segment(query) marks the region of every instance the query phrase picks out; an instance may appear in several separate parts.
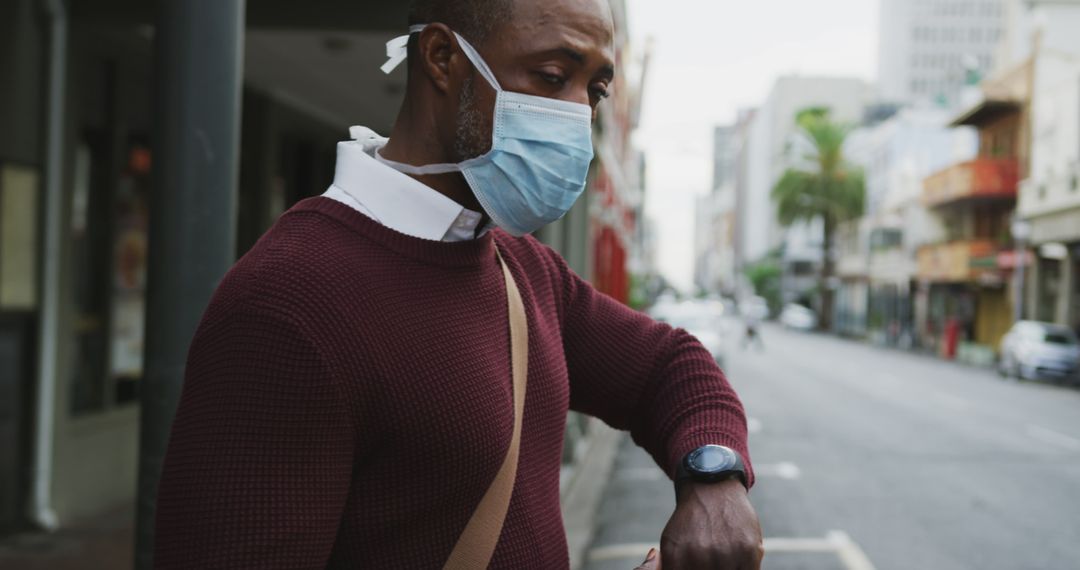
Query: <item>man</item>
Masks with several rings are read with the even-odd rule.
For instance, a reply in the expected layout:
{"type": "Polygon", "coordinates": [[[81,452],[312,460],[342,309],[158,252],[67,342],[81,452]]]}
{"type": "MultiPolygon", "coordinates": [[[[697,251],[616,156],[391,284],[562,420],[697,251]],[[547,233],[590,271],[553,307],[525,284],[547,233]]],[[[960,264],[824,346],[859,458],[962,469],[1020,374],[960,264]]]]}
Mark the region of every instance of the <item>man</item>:
{"type": "Polygon", "coordinates": [[[581,192],[592,153],[589,125],[613,81],[613,22],[604,0],[423,0],[411,11],[406,97],[388,142],[363,129],[354,129],[354,141],[340,144],[335,182],[324,196],[303,201],[288,212],[230,272],[213,297],[191,347],[185,383],[160,484],[155,561],[158,568],[441,568],[453,557],[468,540],[475,518],[494,522],[489,553],[472,567],[553,569],[569,567],[559,508],[559,468],[567,409],[590,413],[631,434],[677,482],[677,507],[645,569],[758,568],[762,554],[760,528],[746,495],[752,479],[742,406],[710,355],[694,338],[617,304],[574,274],[556,253],[524,235],[563,215],[581,192]],[[500,480],[504,464],[517,468],[501,513],[489,518],[478,507],[500,480]],[[522,349],[526,337],[527,374],[512,373],[522,349]],[[511,331],[514,315],[524,315],[526,336],[511,331]],[[515,396],[524,393],[523,414],[515,414],[515,396]],[[513,291],[518,291],[524,310],[515,309],[513,291]]]}
{"type": "Polygon", "coordinates": [[[764,345],[760,330],[760,315],[757,313],[748,313],[743,316],[745,332],[741,344],[742,348],[745,349],[752,344],[756,345],[759,350],[764,350],[764,345]]]}

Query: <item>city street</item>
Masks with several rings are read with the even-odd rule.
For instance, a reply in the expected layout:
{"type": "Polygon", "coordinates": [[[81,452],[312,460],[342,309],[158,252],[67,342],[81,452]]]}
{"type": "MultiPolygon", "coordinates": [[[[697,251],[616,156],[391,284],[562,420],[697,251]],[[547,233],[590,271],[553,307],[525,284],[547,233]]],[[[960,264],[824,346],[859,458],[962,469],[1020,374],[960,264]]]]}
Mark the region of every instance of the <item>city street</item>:
{"type": "MultiPolygon", "coordinates": [[[[726,370],[747,405],[757,483],[751,496],[761,516],[766,538],[765,569],[930,570],[975,569],[1068,570],[1080,567],[1080,390],[1042,384],[1025,384],[999,378],[994,372],[820,335],[789,332],[771,325],[764,329],[765,349],[742,351],[731,334],[726,370]]],[[[631,569],[638,564],[659,536],[673,505],[673,493],[658,469],[625,437],[597,518],[596,532],[585,563],[587,570],[631,569]]]]}

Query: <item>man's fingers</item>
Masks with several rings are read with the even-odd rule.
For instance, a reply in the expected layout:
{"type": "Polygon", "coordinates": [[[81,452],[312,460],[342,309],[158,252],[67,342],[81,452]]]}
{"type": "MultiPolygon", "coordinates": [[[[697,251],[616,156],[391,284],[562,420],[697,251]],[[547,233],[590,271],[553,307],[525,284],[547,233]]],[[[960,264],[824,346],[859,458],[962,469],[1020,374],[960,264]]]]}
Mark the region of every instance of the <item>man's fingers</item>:
{"type": "Polygon", "coordinates": [[[659,552],[655,549],[650,549],[649,553],[648,553],[644,562],[634,570],[660,570],[661,566],[659,552]]]}

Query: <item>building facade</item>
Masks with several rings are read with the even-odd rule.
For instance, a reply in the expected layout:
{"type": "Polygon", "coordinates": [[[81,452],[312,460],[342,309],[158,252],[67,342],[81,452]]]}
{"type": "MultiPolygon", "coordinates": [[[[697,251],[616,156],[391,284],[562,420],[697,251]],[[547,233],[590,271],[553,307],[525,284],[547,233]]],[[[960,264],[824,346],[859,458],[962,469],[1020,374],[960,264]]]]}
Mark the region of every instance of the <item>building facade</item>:
{"type": "Polygon", "coordinates": [[[880,95],[883,100],[900,103],[937,102],[951,107],[959,104],[964,87],[988,75],[994,69],[1006,22],[1006,0],[882,0],[880,13],[879,80],[880,95]]]}
{"type": "Polygon", "coordinates": [[[970,127],[949,128],[949,113],[935,106],[903,108],[882,122],[864,127],[852,134],[849,141],[849,158],[863,168],[866,181],[866,227],[861,229],[859,251],[864,263],[865,281],[850,283],[842,280],[838,296],[836,322],[844,334],[864,336],[876,344],[906,347],[913,345],[916,335],[914,294],[917,289],[916,254],[919,247],[938,238],[933,235],[935,223],[922,201],[923,179],[951,164],[975,158],[978,134],[970,127]]]}
{"type": "Polygon", "coordinates": [[[734,245],[736,225],[735,206],[735,188],[733,183],[729,182],[709,193],[697,198],[695,212],[695,268],[694,281],[699,292],[736,296],[738,283],[734,245]]]}
{"type": "Polygon", "coordinates": [[[818,284],[818,271],[822,258],[822,229],[819,224],[798,224],[789,228],[782,228],[777,221],[776,208],[771,193],[786,169],[800,164],[802,157],[796,153],[798,132],[795,115],[809,107],[828,107],[833,120],[854,125],[861,122],[871,94],[870,88],[862,79],[790,76],[780,78],[774,85],[764,104],[757,110],[748,124],[741,160],[742,178],[738,180],[737,215],[739,222],[736,238],[738,244],[737,257],[744,263],[750,263],[763,258],[771,252],[779,251],[782,259],[781,295],[784,302],[800,301],[809,305],[807,297],[818,284]]]}
{"type": "Polygon", "coordinates": [[[694,282],[699,291],[709,293],[719,293],[730,296],[736,295],[739,280],[736,257],[737,218],[736,214],[739,171],[739,158],[742,141],[740,124],[714,128],[713,147],[713,176],[711,190],[708,194],[697,199],[695,211],[695,265],[694,282]]]}
{"type": "Polygon", "coordinates": [[[836,262],[835,266],[837,285],[834,297],[833,314],[831,322],[833,331],[842,335],[861,338],[867,334],[867,313],[869,305],[869,274],[871,218],[867,216],[839,223],[834,235],[836,262]]]}
{"type": "Polygon", "coordinates": [[[572,211],[565,221],[554,224],[537,235],[542,239],[553,237],[548,242],[569,251],[571,256],[581,254],[574,251],[574,244],[591,244],[582,265],[587,268],[583,274],[593,282],[597,289],[624,303],[629,302],[631,289],[631,262],[633,258],[642,259],[638,227],[643,216],[644,198],[644,154],[633,144],[632,136],[639,123],[644,68],[637,68],[637,75],[630,75],[635,67],[627,64],[637,56],[633,51],[628,34],[626,5],[624,0],[611,0],[616,32],[614,40],[618,70],[610,99],[603,104],[595,125],[594,145],[596,157],[589,185],[589,195],[581,214],[572,211]],[[553,238],[568,227],[572,234],[553,238]]]}
{"type": "Polygon", "coordinates": [[[1025,64],[998,74],[983,84],[984,100],[966,111],[953,122],[954,126],[968,125],[978,129],[979,143],[976,159],[956,163],[929,176],[924,182],[922,202],[933,214],[937,239],[918,250],[918,333],[921,345],[948,358],[961,358],[981,363],[992,362],[995,352],[1013,320],[1013,274],[1015,258],[1009,255],[1015,247],[1011,229],[1019,185],[1029,168],[1029,132],[1027,127],[1030,108],[1029,65],[1025,64]]]}
{"type": "Polygon", "coordinates": [[[1080,330],[1080,34],[1080,2],[1066,0],[1055,2],[1037,1],[1012,4],[1013,21],[1010,27],[1008,52],[1011,57],[1029,61],[1031,91],[1030,130],[1030,170],[1021,185],[1018,216],[1030,224],[1032,252],[1034,257],[1027,286],[1026,317],[1064,325],[1080,330]]]}

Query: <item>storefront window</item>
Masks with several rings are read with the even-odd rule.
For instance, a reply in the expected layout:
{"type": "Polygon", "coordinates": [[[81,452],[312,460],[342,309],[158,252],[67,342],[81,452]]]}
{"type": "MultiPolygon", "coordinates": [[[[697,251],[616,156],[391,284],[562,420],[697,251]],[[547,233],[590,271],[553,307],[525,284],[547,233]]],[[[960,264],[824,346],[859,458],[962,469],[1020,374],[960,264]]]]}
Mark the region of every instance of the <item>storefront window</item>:
{"type": "Polygon", "coordinates": [[[1060,294],[1062,273],[1061,261],[1054,259],[1039,258],[1039,283],[1037,311],[1036,316],[1037,320],[1048,322],[1055,322],[1057,317],[1057,307],[1060,294]]]}
{"type": "Polygon", "coordinates": [[[35,310],[37,303],[38,205],[39,195],[37,170],[9,164],[0,166],[0,312],[35,310]]]}
{"type": "Polygon", "coordinates": [[[110,331],[110,370],[118,401],[131,401],[136,395],[135,388],[143,373],[143,357],[148,238],[147,176],[149,172],[149,151],[142,147],[131,148],[129,168],[119,182],[114,207],[116,231],[113,247],[112,315],[110,331]]]}
{"type": "Polygon", "coordinates": [[[1073,245],[1071,262],[1072,280],[1072,297],[1070,305],[1071,311],[1069,324],[1080,336],[1080,245],[1073,245]]]}
{"type": "Polygon", "coordinates": [[[73,343],[71,403],[73,413],[79,413],[100,410],[105,407],[104,373],[105,339],[104,301],[98,277],[99,268],[106,266],[106,261],[100,254],[101,244],[107,241],[102,234],[105,220],[100,210],[100,199],[95,195],[102,184],[95,184],[92,178],[100,178],[105,159],[104,145],[88,142],[79,147],[75,156],[75,166],[70,233],[72,242],[73,272],[72,286],[75,299],[75,312],[73,326],[73,343]]]}
{"type": "Polygon", "coordinates": [[[149,180],[150,156],[145,146],[136,142],[129,143],[118,169],[110,169],[110,147],[91,135],[76,153],[75,178],[70,224],[73,255],[73,290],[75,305],[72,380],[72,411],[77,414],[103,410],[136,400],[138,382],[143,373],[143,355],[148,212],[147,199],[149,180]]]}

